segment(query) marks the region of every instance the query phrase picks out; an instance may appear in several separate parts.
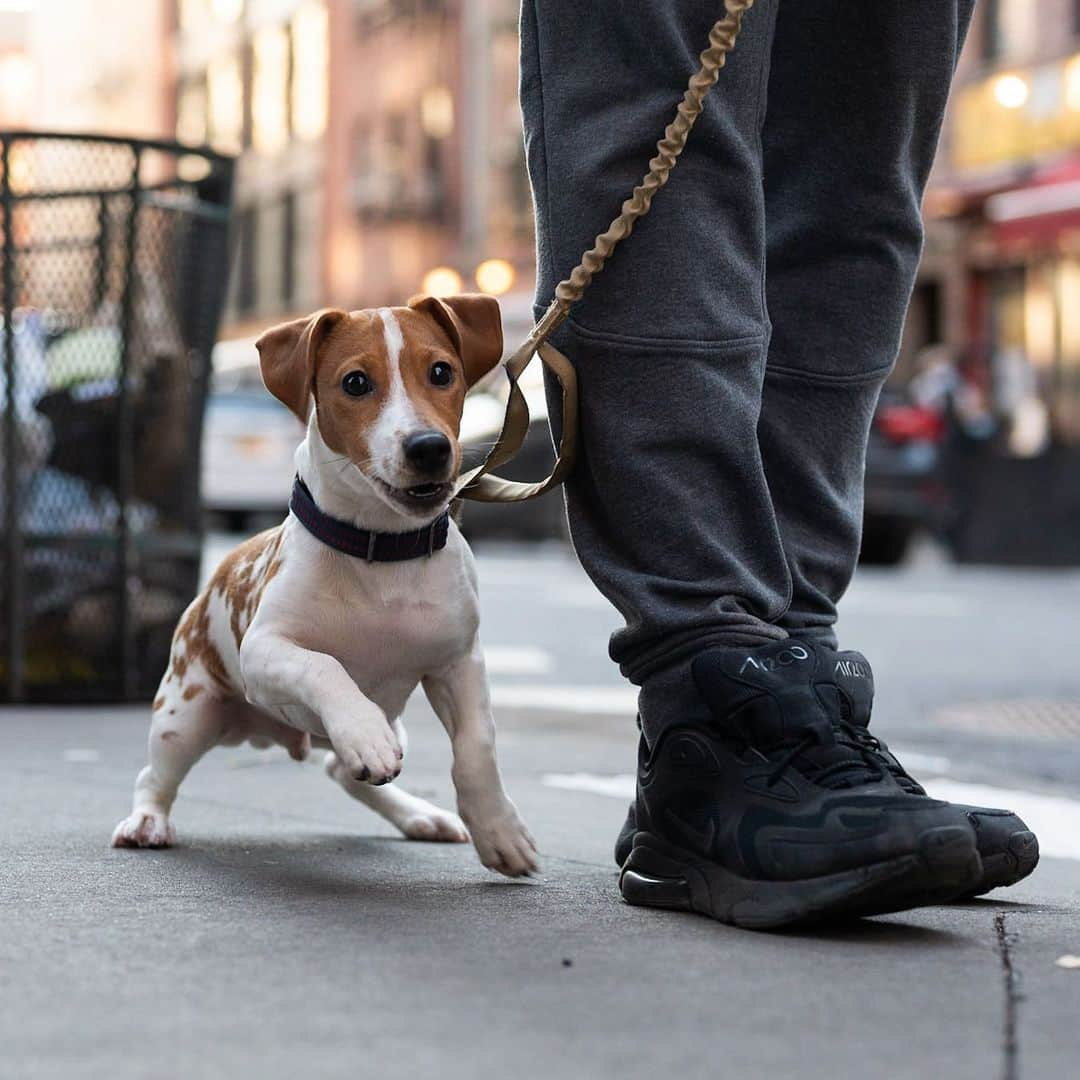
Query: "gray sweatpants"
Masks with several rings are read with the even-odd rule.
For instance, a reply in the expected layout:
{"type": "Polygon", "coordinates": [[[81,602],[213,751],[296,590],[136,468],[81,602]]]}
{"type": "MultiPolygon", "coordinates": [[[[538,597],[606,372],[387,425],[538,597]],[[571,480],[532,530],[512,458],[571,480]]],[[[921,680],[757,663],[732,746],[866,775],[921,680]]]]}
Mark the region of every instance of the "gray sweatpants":
{"type": "MultiPolygon", "coordinates": [[[[895,358],[923,240],[920,207],[953,71],[974,0],[757,0],[673,176],[555,339],[579,371],[583,455],[566,493],[573,544],[585,569],[626,620],[609,645],[612,657],[642,690],[645,731],[682,708],[688,659],[710,644],[755,644],[793,634],[835,644],[836,604],[851,579],[859,551],[866,443],[877,396],[895,358]]],[[[716,0],[523,0],[521,99],[538,229],[538,314],[639,178],[723,7],[716,0]]]]}

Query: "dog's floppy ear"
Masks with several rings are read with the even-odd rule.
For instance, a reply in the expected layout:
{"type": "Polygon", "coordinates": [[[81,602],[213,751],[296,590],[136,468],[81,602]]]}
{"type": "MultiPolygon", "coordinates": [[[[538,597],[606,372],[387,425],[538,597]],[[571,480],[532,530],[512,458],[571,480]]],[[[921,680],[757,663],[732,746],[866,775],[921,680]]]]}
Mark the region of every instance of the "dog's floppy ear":
{"type": "Polygon", "coordinates": [[[464,365],[467,383],[470,387],[495,367],[502,358],[503,339],[500,309],[495,298],[484,294],[464,294],[441,298],[423,295],[415,296],[408,301],[408,306],[431,317],[449,336],[464,365]]]}
{"type": "Polygon", "coordinates": [[[332,328],[347,315],[338,309],[327,309],[310,316],[276,326],[264,332],[256,341],[263,381],[270,392],[296,414],[304,422],[307,418],[307,408],[315,373],[318,350],[332,328]]]}

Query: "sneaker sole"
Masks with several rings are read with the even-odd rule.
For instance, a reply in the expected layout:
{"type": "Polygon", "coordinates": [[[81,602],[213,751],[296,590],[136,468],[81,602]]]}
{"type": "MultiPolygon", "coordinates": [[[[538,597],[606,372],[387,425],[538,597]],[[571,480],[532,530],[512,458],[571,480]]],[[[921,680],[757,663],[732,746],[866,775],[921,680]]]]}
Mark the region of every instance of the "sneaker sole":
{"type": "Polygon", "coordinates": [[[1035,833],[1029,830],[1015,832],[1010,836],[1006,851],[982,857],[983,873],[976,887],[959,898],[970,899],[984,894],[994,889],[1013,885],[1032,874],[1039,861],[1039,845],[1035,833]]]}
{"type": "MultiPolygon", "coordinates": [[[[1014,885],[1031,874],[1039,863],[1039,846],[1036,834],[1028,829],[1011,834],[1006,851],[993,854],[980,853],[983,869],[982,876],[973,888],[955,899],[962,901],[981,896],[995,889],[1014,885]]],[[[615,847],[615,864],[621,870],[632,848],[633,840],[620,835],[615,847]]]]}
{"type": "Polygon", "coordinates": [[[830,875],[793,881],[746,879],[709,860],[672,846],[650,833],[637,832],[632,850],[620,874],[619,885],[624,900],[631,905],[692,912],[742,928],[767,930],[889,913],[948,901],[971,892],[984,875],[972,832],[962,826],[944,826],[927,830],[920,838],[917,852],[830,875]]]}

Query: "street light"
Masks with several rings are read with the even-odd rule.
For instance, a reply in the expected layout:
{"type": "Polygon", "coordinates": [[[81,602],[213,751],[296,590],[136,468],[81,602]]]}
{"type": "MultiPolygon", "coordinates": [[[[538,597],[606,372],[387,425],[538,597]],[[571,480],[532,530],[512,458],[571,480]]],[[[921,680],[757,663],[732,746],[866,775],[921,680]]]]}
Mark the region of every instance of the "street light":
{"type": "Polygon", "coordinates": [[[426,294],[438,297],[454,295],[462,291],[463,283],[461,275],[455,270],[449,267],[442,266],[431,269],[424,276],[421,283],[421,291],[426,294]]]}
{"type": "Polygon", "coordinates": [[[509,292],[513,285],[516,277],[514,269],[510,263],[503,259],[493,258],[484,261],[477,266],[475,273],[476,284],[482,292],[495,296],[499,296],[509,292]]]}

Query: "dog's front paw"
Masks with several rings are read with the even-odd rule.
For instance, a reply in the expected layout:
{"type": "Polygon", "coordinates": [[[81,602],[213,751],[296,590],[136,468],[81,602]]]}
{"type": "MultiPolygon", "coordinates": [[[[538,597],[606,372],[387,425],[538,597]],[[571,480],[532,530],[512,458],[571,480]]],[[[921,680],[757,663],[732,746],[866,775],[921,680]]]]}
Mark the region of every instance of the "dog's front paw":
{"type": "Polygon", "coordinates": [[[154,811],[136,811],[118,824],[112,835],[111,843],[113,847],[126,848],[164,848],[172,846],[175,842],[175,832],[166,814],[154,811]]]}
{"type": "Polygon", "coordinates": [[[462,815],[472,837],[475,848],[484,866],[510,877],[517,877],[534,874],[539,871],[539,857],[535,842],[512,803],[504,798],[499,806],[492,811],[470,812],[467,807],[461,807],[462,815]]]}
{"type": "Polygon", "coordinates": [[[400,773],[402,768],[403,750],[388,724],[378,725],[365,725],[369,730],[347,731],[337,734],[331,730],[330,735],[336,757],[345,775],[351,780],[379,785],[393,781],[400,773]]]}

